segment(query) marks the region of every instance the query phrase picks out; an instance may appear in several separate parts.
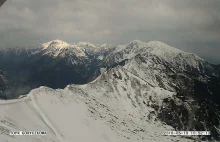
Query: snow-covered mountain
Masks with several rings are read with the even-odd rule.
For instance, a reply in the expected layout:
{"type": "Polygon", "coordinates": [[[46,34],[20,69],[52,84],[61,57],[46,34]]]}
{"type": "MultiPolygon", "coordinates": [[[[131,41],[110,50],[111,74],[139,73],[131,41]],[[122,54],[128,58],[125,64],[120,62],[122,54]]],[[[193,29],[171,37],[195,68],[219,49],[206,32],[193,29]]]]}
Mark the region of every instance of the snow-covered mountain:
{"type": "MultiPolygon", "coordinates": [[[[187,120],[188,116],[184,106],[185,102],[178,98],[176,92],[169,91],[157,86],[157,87],[152,86],[151,84],[131,73],[122,67],[118,66],[104,73],[92,82],[84,85],[68,85],[65,89],[52,90],[54,89],[43,87],[33,90],[25,98],[9,101],[0,101],[1,106],[0,121],[2,127],[1,130],[3,133],[1,140],[9,140],[13,142],[17,140],[24,141],[57,141],[70,142],[74,140],[84,142],[88,141],[107,142],[112,141],[117,142],[134,142],[143,141],[156,142],[161,141],[165,142],[178,141],[182,142],[201,141],[197,136],[191,137],[182,137],[178,136],[172,137],[163,135],[164,131],[174,130],[176,129],[160,119],[161,115],[164,111],[168,114],[162,114],[166,116],[175,112],[167,111],[171,100],[178,104],[175,109],[178,111],[178,118],[172,123],[176,124],[180,122],[177,121],[187,120]],[[11,136],[7,135],[9,131],[14,131],[17,130],[47,131],[47,136],[11,136]]],[[[187,126],[184,121],[182,125],[187,126]]],[[[167,120],[172,119],[172,116],[167,120]]]]}
{"type": "Polygon", "coordinates": [[[60,56],[58,57],[63,57],[68,56],[67,54],[77,57],[84,57],[86,56],[85,49],[81,47],[79,46],[81,45],[71,45],[63,41],[59,40],[55,40],[42,44],[43,50],[42,52],[45,52],[42,54],[51,56],[55,57],[60,56]]]}
{"type": "Polygon", "coordinates": [[[1,107],[0,112],[2,137],[1,140],[9,140],[13,142],[17,140],[25,142],[28,141],[56,141],[67,142],[78,141],[85,142],[89,141],[104,142],[114,141],[115,142],[134,142],[143,141],[156,142],[161,141],[165,142],[176,141],[189,142],[194,140],[177,136],[175,137],[163,136],[164,131],[174,130],[172,127],[162,122],[155,117],[157,112],[152,106],[157,105],[161,106],[162,104],[161,100],[175,95],[176,94],[158,87],[152,87],[146,82],[125,70],[121,66],[104,73],[93,82],[85,85],[70,85],[62,90],[55,90],[45,87],[33,90],[24,98],[12,101],[0,101],[1,107]],[[17,130],[48,131],[46,136],[9,136],[7,132],[17,130]]]}
{"type": "Polygon", "coordinates": [[[42,86],[48,86],[54,88],[63,88],[67,85],[72,83],[77,84],[82,84],[86,83],[93,78],[92,75],[96,73],[97,67],[102,61],[108,53],[114,49],[114,46],[109,45],[105,44],[101,45],[95,45],[90,43],[82,42],[72,44],[59,40],[54,40],[49,42],[48,42],[41,45],[37,45],[29,47],[25,47],[5,48],[0,49],[0,68],[6,72],[6,76],[10,81],[10,87],[7,92],[14,95],[5,95],[8,96],[12,96],[16,97],[22,94],[28,93],[31,89],[42,86]]]}
{"type": "Polygon", "coordinates": [[[58,40],[55,40],[42,44],[44,54],[49,55],[56,57],[58,56],[63,57],[64,57],[68,54],[71,54],[72,56],[81,57],[86,57],[93,56],[99,54],[103,53],[101,52],[106,52],[113,49],[115,47],[107,44],[97,44],[97,45],[87,42],[80,42],[72,44],[68,44],[67,42],[63,41],[56,39],[58,40]]]}
{"type": "Polygon", "coordinates": [[[153,87],[159,87],[172,92],[176,93],[174,98],[163,99],[163,109],[162,111],[158,105],[154,106],[157,111],[157,117],[178,130],[210,130],[215,138],[219,139],[219,127],[220,121],[219,103],[220,85],[219,74],[215,67],[199,57],[191,53],[188,53],[172,47],[158,41],[153,41],[146,43],[137,40],[125,45],[116,46],[116,50],[109,54],[101,66],[108,68],[119,66],[121,66],[128,71],[146,82],[153,87]]]}
{"type": "Polygon", "coordinates": [[[211,65],[201,58],[194,54],[186,52],[170,46],[162,42],[158,41],[151,41],[147,43],[137,40],[135,40],[125,45],[118,45],[114,51],[110,54],[108,56],[105,61],[107,66],[112,66],[110,65],[116,64],[126,59],[131,59],[140,54],[141,56],[149,58],[156,57],[160,60],[164,62],[166,62],[173,66],[175,70],[184,71],[192,71],[200,73],[207,74],[217,75],[217,74],[211,65]]]}
{"type": "MultiPolygon", "coordinates": [[[[41,138],[57,141],[71,141],[76,137],[83,141],[89,140],[81,137],[82,131],[86,131],[87,138],[97,141],[175,141],[191,141],[191,139],[198,141],[204,140],[209,141],[220,140],[220,101],[219,103],[220,86],[219,67],[211,64],[194,54],[177,49],[159,41],[152,41],[147,43],[137,40],[131,42],[125,45],[112,46],[107,44],[99,45],[85,42],[81,42],[74,44],[69,44],[63,41],[56,40],[31,48],[19,48],[15,50],[0,50],[0,66],[12,77],[11,71],[17,73],[15,78],[8,78],[16,80],[20,88],[24,88],[28,84],[29,90],[41,86],[48,86],[54,88],[63,88],[67,85],[66,89],[61,89],[55,90],[44,87],[34,90],[26,97],[19,100],[15,100],[9,108],[4,106],[3,111],[7,108],[8,113],[2,113],[2,122],[11,120],[10,123],[21,124],[22,126],[16,125],[15,129],[34,129],[34,126],[26,126],[25,123],[14,119],[13,108],[20,106],[20,110],[22,110],[21,117],[32,114],[42,117],[46,124],[34,117],[30,120],[44,128],[50,132],[50,136],[41,138]],[[165,137],[161,135],[164,130],[198,130],[202,131],[207,130],[211,131],[211,136],[190,137],[190,139],[177,137],[165,137]],[[75,136],[68,131],[74,127],[70,124],[82,125],[83,127],[78,131],[78,127],[74,128],[75,136]],[[69,113],[74,107],[78,108],[82,114],[76,111],[69,113]],[[97,134],[92,131],[96,128],[94,125],[100,125],[100,129],[97,128],[97,134]],[[69,85],[67,84],[84,84],[82,85],[69,85]],[[74,113],[81,116],[76,118],[74,113]],[[104,128],[109,131],[103,133],[104,128]],[[71,121],[76,119],[76,123],[71,121]],[[15,58],[11,59],[13,54],[15,58]],[[60,113],[56,113],[58,109],[60,113]]],[[[13,128],[5,123],[4,133],[13,128]]],[[[5,134],[4,139],[9,137],[5,134]]],[[[21,140],[27,140],[23,137],[21,140]]]]}

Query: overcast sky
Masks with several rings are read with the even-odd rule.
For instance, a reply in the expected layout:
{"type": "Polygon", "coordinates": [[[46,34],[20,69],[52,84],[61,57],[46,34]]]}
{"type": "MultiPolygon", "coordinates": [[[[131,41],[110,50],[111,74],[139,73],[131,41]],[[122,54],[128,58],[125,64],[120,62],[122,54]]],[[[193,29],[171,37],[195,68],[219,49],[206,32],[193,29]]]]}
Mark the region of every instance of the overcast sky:
{"type": "Polygon", "coordinates": [[[202,57],[208,59],[212,62],[219,63],[220,65],[220,0],[7,0],[5,4],[0,9],[0,47],[6,47],[20,45],[24,45],[24,46],[43,43],[55,39],[60,39],[71,43],[81,41],[85,41],[94,43],[125,44],[133,40],[138,39],[147,42],[153,40],[160,40],[170,45],[189,52],[193,52],[202,57]]]}

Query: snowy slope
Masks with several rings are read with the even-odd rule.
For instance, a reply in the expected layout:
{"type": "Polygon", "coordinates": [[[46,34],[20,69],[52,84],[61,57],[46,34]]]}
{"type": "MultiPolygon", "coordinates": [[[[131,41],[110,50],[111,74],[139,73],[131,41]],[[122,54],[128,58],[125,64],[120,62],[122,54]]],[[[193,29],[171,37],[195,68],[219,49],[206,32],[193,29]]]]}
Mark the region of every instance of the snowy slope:
{"type": "MultiPolygon", "coordinates": [[[[157,118],[173,126],[177,130],[209,130],[213,133],[208,139],[214,142],[213,138],[219,140],[219,125],[220,123],[219,118],[220,114],[219,109],[219,85],[220,80],[218,78],[219,75],[214,66],[197,56],[191,53],[188,53],[170,46],[158,41],[152,41],[147,43],[136,40],[126,45],[117,46],[116,49],[105,58],[104,63],[101,69],[104,70],[114,68],[117,66],[121,66],[129,72],[140,78],[154,88],[159,87],[171,92],[175,92],[176,94],[174,98],[158,99],[163,100],[162,107],[164,109],[157,109],[159,106],[154,107],[158,113],[157,118]]],[[[201,139],[206,140],[206,136],[201,139]]]]}
{"type": "Polygon", "coordinates": [[[67,53],[68,54],[72,53],[73,56],[80,57],[92,55],[91,56],[98,54],[102,54],[106,52],[108,52],[108,50],[110,50],[115,46],[113,46],[106,44],[100,44],[102,45],[97,44],[97,45],[87,42],[80,42],[72,44],[68,44],[67,42],[60,40],[56,39],[58,40],[55,40],[45,43],[40,46],[42,46],[45,53],[44,54],[50,55],[55,57],[60,56],[64,57],[67,53]],[[87,55],[88,54],[90,55],[87,55]]]}
{"type": "MultiPolygon", "coordinates": [[[[25,57],[21,59],[28,62],[21,62],[21,68],[27,67],[25,71],[31,68],[31,72],[36,71],[33,77],[37,76],[34,81],[49,81],[58,88],[77,80],[86,82],[91,77],[92,82],[82,85],[69,85],[65,88],[56,90],[45,87],[41,87],[33,90],[26,97],[16,100],[0,101],[0,130],[2,134],[0,137],[0,141],[4,141],[7,139],[11,141],[58,141],[69,142],[76,141],[85,142],[89,141],[100,142],[130,142],[143,141],[156,142],[160,141],[164,142],[177,141],[202,141],[196,137],[189,139],[185,137],[174,137],[162,135],[164,131],[173,130],[211,130],[213,136],[209,137],[209,140],[219,139],[219,119],[218,94],[220,82],[213,66],[194,54],[185,52],[158,41],[152,41],[147,43],[136,40],[125,45],[111,46],[106,44],[100,45],[84,42],[73,44],[69,44],[60,40],[55,40],[28,50],[24,49],[10,50],[14,54],[8,54],[25,57]],[[8,132],[13,130],[40,130],[48,132],[47,136],[9,136],[8,132]]],[[[0,55],[8,51],[0,50],[0,55]]],[[[207,140],[207,137],[203,138],[203,140],[207,140]]],[[[15,58],[16,61],[21,58],[15,58]]]]}
{"type": "Polygon", "coordinates": [[[119,63],[127,59],[131,59],[138,55],[140,55],[145,57],[149,57],[155,56],[159,58],[159,59],[167,62],[171,64],[176,70],[183,71],[194,71],[199,73],[206,74],[207,72],[213,75],[217,76],[212,66],[204,60],[196,55],[191,53],[185,52],[176,48],[170,46],[162,42],[158,41],[151,41],[147,43],[137,40],[135,40],[125,45],[118,45],[114,51],[106,57],[105,62],[106,65],[115,65],[113,64],[119,63]]]}
{"type": "Polygon", "coordinates": [[[64,48],[70,46],[67,42],[62,41],[58,39],[56,40],[50,41],[46,43],[42,44],[42,46],[44,49],[47,48],[51,47],[58,48],[64,48]]]}
{"type": "Polygon", "coordinates": [[[42,44],[43,49],[43,53],[44,55],[48,55],[56,57],[58,56],[63,57],[65,57],[66,54],[71,54],[72,56],[81,57],[86,56],[85,53],[85,49],[80,47],[80,46],[75,45],[71,45],[66,42],[59,40],[55,40],[42,44]]]}
{"type": "Polygon", "coordinates": [[[163,123],[156,118],[157,112],[153,106],[157,105],[161,106],[163,98],[173,98],[176,94],[158,87],[153,87],[146,82],[121,67],[116,68],[104,73],[94,81],[85,85],[70,85],[62,90],[55,90],[45,87],[41,87],[38,89],[32,90],[28,96],[19,100],[7,101],[0,101],[1,106],[0,111],[1,127],[0,131],[4,133],[0,137],[1,141],[7,140],[14,141],[19,140],[23,142],[36,141],[38,140],[43,141],[57,141],[70,142],[75,141],[86,142],[90,141],[99,142],[136,142],[140,141],[145,142],[165,142],[178,141],[182,142],[193,141],[187,138],[179,137],[163,136],[163,131],[174,130],[172,127],[163,123]],[[13,137],[6,134],[12,130],[40,130],[48,132],[47,136],[15,136],[13,137]]]}

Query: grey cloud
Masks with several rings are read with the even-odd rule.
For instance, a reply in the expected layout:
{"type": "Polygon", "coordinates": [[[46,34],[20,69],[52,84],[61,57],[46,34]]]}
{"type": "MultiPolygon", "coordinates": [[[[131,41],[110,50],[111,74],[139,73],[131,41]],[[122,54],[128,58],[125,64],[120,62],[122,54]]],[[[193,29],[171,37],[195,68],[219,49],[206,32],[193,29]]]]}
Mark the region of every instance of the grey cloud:
{"type": "Polygon", "coordinates": [[[220,39],[220,8],[219,10],[220,0],[183,0],[185,1],[177,0],[105,0],[40,0],[36,1],[32,0],[9,0],[0,8],[0,47],[10,46],[36,44],[40,44],[44,42],[58,38],[68,42],[87,41],[96,43],[124,44],[135,39],[139,39],[144,41],[159,40],[166,42],[166,43],[189,52],[193,52],[203,57],[220,63],[220,39]]]}

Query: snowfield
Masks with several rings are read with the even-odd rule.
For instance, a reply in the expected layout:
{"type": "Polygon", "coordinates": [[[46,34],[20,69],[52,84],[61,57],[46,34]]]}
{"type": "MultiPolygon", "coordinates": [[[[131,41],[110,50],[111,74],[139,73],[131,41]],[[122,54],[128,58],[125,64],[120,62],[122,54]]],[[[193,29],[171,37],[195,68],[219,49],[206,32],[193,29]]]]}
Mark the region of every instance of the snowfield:
{"type": "Polygon", "coordinates": [[[1,133],[0,137],[0,141],[21,142],[44,142],[48,141],[59,142],[74,142],[72,141],[82,142],[136,142],[140,141],[145,142],[163,142],[180,141],[184,142],[193,140],[177,136],[175,137],[167,136],[163,136],[164,131],[174,130],[172,127],[167,125],[156,119],[153,108],[145,104],[160,103],[161,98],[171,97],[176,94],[158,87],[152,87],[144,81],[120,67],[116,68],[104,73],[93,82],[86,85],[69,85],[64,89],[60,89],[54,90],[46,87],[42,87],[33,90],[25,97],[20,99],[7,101],[0,101],[0,129],[1,133]],[[47,131],[47,136],[13,136],[9,135],[9,131],[47,131]],[[140,84],[138,86],[134,84],[140,84]]]}

